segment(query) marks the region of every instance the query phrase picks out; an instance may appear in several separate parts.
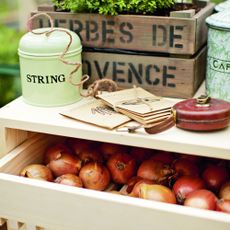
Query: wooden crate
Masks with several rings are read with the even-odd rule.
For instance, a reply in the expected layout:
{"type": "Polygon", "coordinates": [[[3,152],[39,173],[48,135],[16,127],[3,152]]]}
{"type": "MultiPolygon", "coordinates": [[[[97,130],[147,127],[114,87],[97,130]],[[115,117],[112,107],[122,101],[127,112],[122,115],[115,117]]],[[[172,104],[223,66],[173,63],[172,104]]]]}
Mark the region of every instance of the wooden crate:
{"type": "MultiPolygon", "coordinates": [[[[170,17],[130,15],[106,16],[96,14],[82,13],[56,12],[54,7],[39,7],[38,11],[31,13],[47,12],[54,20],[56,27],[63,27],[75,31],[81,38],[84,47],[106,48],[141,51],[160,52],[174,54],[183,54],[194,55],[207,41],[207,27],[204,20],[213,12],[214,4],[209,2],[200,1],[199,4],[202,9],[196,14],[177,11],[172,13],[170,17]]],[[[49,26],[49,21],[45,17],[41,17],[33,23],[34,28],[49,26]]]]}
{"type": "Polygon", "coordinates": [[[83,72],[88,74],[91,78],[89,84],[98,79],[107,78],[114,80],[122,88],[131,88],[135,85],[143,88],[154,94],[167,97],[186,98],[192,98],[198,88],[205,77],[206,67],[206,47],[204,47],[198,54],[191,58],[179,57],[157,56],[144,54],[130,54],[108,53],[101,51],[87,51],[83,52],[83,72]]]}

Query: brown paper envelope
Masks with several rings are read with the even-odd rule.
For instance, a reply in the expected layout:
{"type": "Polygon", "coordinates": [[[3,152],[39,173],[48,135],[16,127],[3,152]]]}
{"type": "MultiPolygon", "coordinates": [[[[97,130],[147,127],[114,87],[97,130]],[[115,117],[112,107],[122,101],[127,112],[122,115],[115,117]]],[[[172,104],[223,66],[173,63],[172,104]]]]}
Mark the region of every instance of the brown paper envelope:
{"type": "Polygon", "coordinates": [[[159,111],[163,109],[170,108],[176,103],[172,101],[164,98],[158,97],[139,87],[138,88],[134,88],[130,89],[122,90],[110,93],[105,93],[97,96],[101,99],[107,104],[115,109],[119,109],[119,108],[128,110],[132,113],[136,113],[141,115],[149,113],[153,111],[159,111]]]}
{"type": "Polygon", "coordinates": [[[120,113],[116,112],[112,109],[106,105],[104,104],[99,100],[93,99],[95,100],[90,101],[85,104],[78,106],[75,108],[61,112],[60,114],[76,120],[91,124],[109,129],[113,129],[131,120],[131,118],[127,117],[127,116],[120,113]]]}

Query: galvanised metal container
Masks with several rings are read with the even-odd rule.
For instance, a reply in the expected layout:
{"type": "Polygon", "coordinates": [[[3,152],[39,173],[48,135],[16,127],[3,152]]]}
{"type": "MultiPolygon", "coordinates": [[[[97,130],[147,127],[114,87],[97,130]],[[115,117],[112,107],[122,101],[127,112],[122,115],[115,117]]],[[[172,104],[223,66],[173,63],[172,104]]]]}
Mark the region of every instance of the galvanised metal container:
{"type": "MultiPolygon", "coordinates": [[[[51,28],[43,28],[41,29],[37,29],[27,33],[21,38],[19,45],[18,53],[20,58],[20,65],[22,88],[22,95],[25,102],[37,106],[46,106],[48,107],[61,106],[73,103],[80,100],[80,87],[77,87],[71,84],[69,77],[74,68],[74,65],[69,65],[60,60],[60,56],[66,51],[64,58],[67,62],[77,62],[81,63],[81,56],[82,46],[79,37],[73,32],[69,30],[61,28],[52,28],[53,32],[48,34],[46,32],[51,30],[51,28]]],[[[72,82],[77,83],[81,82],[82,72],[81,65],[77,72],[72,77],[72,82]]]]}
{"type": "Polygon", "coordinates": [[[216,5],[215,7],[215,11],[217,12],[221,12],[225,10],[229,10],[230,12],[230,0],[223,2],[216,5]]]}
{"type": "Polygon", "coordinates": [[[209,28],[208,33],[208,49],[207,66],[206,83],[206,87],[208,95],[214,98],[217,98],[225,100],[230,101],[230,11],[226,10],[212,15],[206,19],[209,28]]]}

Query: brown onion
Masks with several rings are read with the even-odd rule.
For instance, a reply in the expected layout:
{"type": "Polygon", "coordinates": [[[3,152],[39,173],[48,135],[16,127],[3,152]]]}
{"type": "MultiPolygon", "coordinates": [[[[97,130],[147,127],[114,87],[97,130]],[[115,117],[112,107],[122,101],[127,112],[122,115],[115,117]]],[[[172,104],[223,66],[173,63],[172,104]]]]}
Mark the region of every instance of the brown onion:
{"type": "Polygon", "coordinates": [[[205,184],[203,180],[201,178],[189,176],[182,176],[177,180],[173,186],[173,192],[175,193],[177,200],[177,201],[179,204],[183,204],[184,201],[191,192],[201,189],[203,189],[205,188],[205,184]]]}
{"type": "Polygon", "coordinates": [[[132,190],[130,194],[129,195],[133,197],[140,197],[141,190],[141,186],[144,184],[150,184],[148,185],[153,184],[154,184],[154,182],[150,180],[146,179],[141,178],[143,179],[140,180],[134,185],[132,190]]]}
{"type": "Polygon", "coordinates": [[[200,189],[202,190],[197,190],[189,194],[184,203],[184,206],[188,206],[197,208],[201,209],[214,210],[216,209],[216,203],[217,199],[215,195],[215,194],[210,191],[205,189],[200,189]]]}
{"type": "Polygon", "coordinates": [[[230,213],[230,200],[221,199],[217,201],[216,210],[217,211],[225,212],[226,213],[230,213]]]}
{"type": "Polygon", "coordinates": [[[146,179],[154,181],[156,183],[160,183],[169,179],[170,176],[174,174],[174,170],[170,168],[170,166],[160,161],[156,161],[152,159],[148,159],[148,160],[143,161],[139,168],[138,167],[137,176],[144,178],[145,179],[146,179]]]}
{"type": "Polygon", "coordinates": [[[219,193],[219,197],[227,200],[230,200],[230,181],[229,181],[225,183],[221,186],[219,193]]]}
{"type": "Polygon", "coordinates": [[[42,180],[49,181],[53,181],[53,176],[51,170],[47,167],[41,164],[32,164],[27,166],[20,172],[20,176],[26,177],[29,178],[42,180]]]}
{"type": "Polygon", "coordinates": [[[140,198],[157,201],[169,203],[176,204],[176,198],[174,194],[168,187],[161,185],[155,185],[157,184],[152,185],[146,184],[142,184],[140,187],[140,198]]]}
{"type": "Polygon", "coordinates": [[[46,166],[51,160],[53,160],[59,158],[62,152],[67,152],[71,154],[71,151],[65,144],[61,143],[57,143],[52,145],[47,148],[44,154],[44,158],[43,161],[46,166]]]}
{"type": "Polygon", "coordinates": [[[112,178],[112,179],[115,183],[122,184],[126,184],[136,173],[136,162],[134,158],[130,155],[125,153],[116,153],[112,155],[111,156],[107,162],[107,166],[111,174],[112,178]]]}
{"type": "Polygon", "coordinates": [[[100,147],[100,153],[101,151],[105,159],[107,159],[114,154],[120,152],[127,152],[127,147],[123,146],[123,145],[108,143],[102,143],[100,147]]]}
{"type": "Polygon", "coordinates": [[[226,169],[226,168],[216,165],[211,165],[207,167],[202,174],[202,178],[203,178],[208,188],[214,192],[218,193],[219,190],[223,183],[227,182],[229,178],[229,175],[227,170],[226,169]]]}
{"type": "Polygon", "coordinates": [[[150,158],[156,161],[160,161],[165,164],[169,164],[168,165],[172,163],[174,161],[174,157],[172,153],[165,151],[161,151],[159,150],[150,158]]]}
{"type": "Polygon", "coordinates": [[[138,164],[145,160],[149,159],[153,154],[154,151],[152,149],[144,148],[137,147],[133,147],[132,149],[131,147],[130,155],[132,155],[136,160],[138,164]]]}
{"type": "Polygon", "coordinates": [[[81,167],[81,162],[79,158],[78,157],[68,153],[69,152],[62,152],[57,158],[50,161],[47,167],[49,167],[55,176],[56,177],[60,176],[64,174],[78,174],[81,167]]]}
{"type": "Polygon", "coordinates": [[[76,138],[69,138],[67,141],[68,145],[73,151],[76,154],[78,154],[84,150],[89,148],[92,147],[94,142],[87,140],[80,139],[76,138]]]}
{"type": "Polygon", "coordinates": [[[191,161],[187,159],[183,158],[179,158],[179,159],[175,161],[173,165],[176,172],[179,176],[194,176],[198,177],[200,173],[200,171],[197,165],[194,161],[191,161]]]}
{"type": "Polygon", "coordinates": [[[97,149],[87,148],[83,150],[78,154],[78,156],[80,159],[82,163],[83,166],[85,164],[92,161],[95,162],[101,162],[102,164],[103,160],[103,156],[100,152],[99,153],[97,149]]]}
{"type": "Polygon", "coordinates": [[[73,186],[78,187],[83,187],[83,185],[81,179],[77,176],[73,174],[65,174],[63,175],[62,175],[56,178],[54,182],[57,183],[65,185],[73,186]]]}
{"type": "Polygon", "coordinates": [[[81,168],[79,175],[83,183],[84,187],[90,189],[99,190],[101,191],[106,189],[110,182],[110,174],[108,170],[105,166],[100,163],[96,162],[89,162],[81,168]]]}

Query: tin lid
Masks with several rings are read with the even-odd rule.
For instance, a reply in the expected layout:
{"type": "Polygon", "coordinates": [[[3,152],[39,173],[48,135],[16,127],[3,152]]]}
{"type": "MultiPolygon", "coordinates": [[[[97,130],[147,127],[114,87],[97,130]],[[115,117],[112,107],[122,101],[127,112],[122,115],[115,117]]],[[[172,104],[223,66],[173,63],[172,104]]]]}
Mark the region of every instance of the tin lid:
{"type": "Polygon", "coordinates": [[[175,104],[173,108],[176,110],[176,115],[177,119],[181,119],[191,121],[209,121],[211,122],[215,120],[221,119],[225,119],[230,117],[230,103],[220,99],[210,98],[207,102],[203,103],[199,103],[196,99],[189,99],[175,104]]]}
{"type": "MultiPolygon", "coordinates": [[[[19,55],[40,56],[52,56],[61,55],[66,49],[67,48],[70,41],[70,36],[72,37],[72,41],[67,53],[68,54],[75,52],[81,52],[82,48],[81,42],[79,36],[75,33],[67,29],[61,28],[62,31],[60,31],[60,28],[54,28],[55,31],[54,31],[47,36],[45,33],[41,34],[35,34],[31,32],[26,33],[21,39],[19,43],[19,46],[18,51],[19,55]],[[66,30],[69,33],[65,33],[66,30]]],[[[32,30],[37,33],[41,33],[43,32],[50,31],[50,28],[39,28],[39,29],[32,30]]]]}
{"type": "Polygon", "coordinates": [[[229,8],[230,11],[230,0],[229,0],[227,1],[226,1],[216,5],[215,8],[216,11],[219,12],[223,11],[229,8]]]}
{"type": "Polygon", "coordinates": [[[213,27],[219,29],[226,30],[230,30],[230,10],[224,10],[226,11],[219,12],[214,14],[210,16],[206,19],[206,23],[211,27],[213,27]]]}

